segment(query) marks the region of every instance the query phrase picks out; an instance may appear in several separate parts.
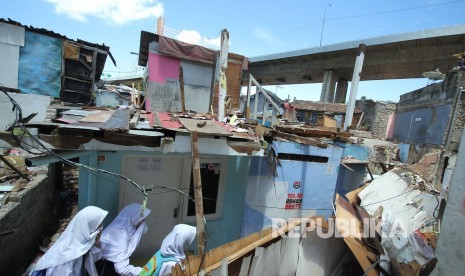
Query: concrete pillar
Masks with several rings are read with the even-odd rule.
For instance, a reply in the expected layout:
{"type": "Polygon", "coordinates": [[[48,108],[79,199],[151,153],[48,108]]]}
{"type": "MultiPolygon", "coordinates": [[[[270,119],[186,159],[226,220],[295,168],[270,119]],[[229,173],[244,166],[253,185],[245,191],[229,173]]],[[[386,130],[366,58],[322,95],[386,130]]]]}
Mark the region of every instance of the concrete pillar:
{"type": "Polygon", "coordinates": [[[320,97],[320,102],[333,102],[334,96],[335,82],[335,78],[333,70],[325,70],[324,75],[320,97]]]}
{"type": "Polygon", "coordinates": [[[344,79],[339,79],[337,83],[337,85],[334,102],[337,103],[346,103],[346,99],[348,86],[348,81],[344,79]]]}
{"type": "Polygon", "coordinates": [[[345,116],[344,125],[343,129],[346,130],[351,125],[354,111],[360,77],[362,70],[366,46],[365,44],[359,44],[359,53],[356,59],[352,80],[351,88],[345,116]]]}
{"type": "Polygon", "coordinates": [[[225,114],[225,108],[224,104],[227,93],[227,80],[226,71],[228,63],[229,39],[229,32],[225,29],[223,29],[221,35],[221,42],[220,57],[218,61],[220,64],[220,70],[218,78],[219,80],[218,108],[218,120],[223,121],[225,114]]]}
{"type": "Polygon", "coordinates": [[[465,187],[462,182],[465,178],[465,134],[463,134],[461,140],[455,167],[450,184],[447,201],[442,219],[440,223],[440,232],[435,254],[438,260],[435,270],[430,275],[461,275],[465,269],[465,256],[463,253],[463,249],[465,241],[464,233],[465,227],[465,187]]]}

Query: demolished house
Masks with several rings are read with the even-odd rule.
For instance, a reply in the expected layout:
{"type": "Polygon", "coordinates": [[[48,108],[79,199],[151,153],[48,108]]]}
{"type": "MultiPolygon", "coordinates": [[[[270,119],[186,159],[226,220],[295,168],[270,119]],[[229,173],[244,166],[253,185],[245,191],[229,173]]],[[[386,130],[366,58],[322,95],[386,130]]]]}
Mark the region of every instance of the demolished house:
{"type": "MultiPolygon", "coordinates": [[[[333,129],[341,128],[344,124],[345,115],[347,108],[347,104],[337,103],[331,103],[317,102],[298,100],[289,103],[290,107],[289,109],[295,111],[289,114],[290,118],[295,118],[302,123],[314,126],[326,127],[335,130],[333,129]]],[[[360,109],[356,108],[352,119],[352,123],[348,126],[357,126],[361,118],[362,112],[360,109]]]]}
{"type": "Polygon", "coordinates": [[[348,109],[346,104],[305,102],[284,102],[264,88],[250,74],[244,109],[240,104],[240,91],[249,59],[243,56],[189,44],[162,35],[141,31],[139,65],[147,67],[146,83],[141,88],[108,84],[101,86],[97,95],[112,94],[99,100],[88,97],[99,106],[78,106],[76,99],[67,98],[72,105],[43,103],[34,120],[21,120],[34,112],[27,107],[27,94],[2,92],[7,104],[5,109],[21,106],[22,116],[11,118],[2,126],[10,132],[1,132],[3,166],[9,171],[2,177],[2,197],[0,233],[9,239],[1,239],[1,248],[10,248],[8,256],[0,259],[0,274],[23,273],[30,262],[37,260],[58,237],[69,219],[49,230],[43,221],[35,221],[25,228],[26,218],[17,215],[34,208],[33,216],[42,216],[58,208],[45,203],[44,198],[75,196],[70,216],[85,206],[94,205],[109,211],[103,225],[108,225],[125,205],[139,201],[157,213],[146,218],[149,230],[132,256],[132,263],[143,265],[160,246],[163,239],[177,223],[196,224],[199,229],[196,243],[189,248],[192,254],[173,271],[173,275],[195,275],[207,273],[225,275],[302,275],[311,271],[319,275],[366,274],[429,274],[437,263],[435,254],[438,238],[437,226],[443,212],[451,179],[463,124],[461,113],[462,71],[450,72],[444,82],[403,95],[391,120],[391,141],[359,138],[351,130],[363,122],[362,110],[355,109],[348,132],[341,130],[348,109]],[[76,186],[64,190],[46,178],[63,169],[63,162],[80,171],[76,186]],[[12,251],[17,242],[27,254],[12,251]],[[219,98],[223,88],[226,92],[223,107],[219,98]],[[37,171],[43,171],[39,184],[35,182],[37,171]],[[22,176],[22,184],[11,184],[10,179],[17,181],[22,176]],[[407,121],[411,131],[404,133],[407,121]],[[18,241],[31,235],[31,241],[18,241]],[[254,85],[257,91],[251,95],[254,85]]]}
{"type": "Polygon", "coordinates": [[[90,105],[95,97],[93,93],[95,84],[99,81],[108,55],[116,67],[116,63],[107,46],[88,42],[79,39],[75,40],[49,30],[24,25],[10,19],[6,20],[0,18],[1,27],[0,32],[0,51],[3,62],[0,66],[0,83],[9,90],[29,94],[49,96],[68,103],[90,105]]]}

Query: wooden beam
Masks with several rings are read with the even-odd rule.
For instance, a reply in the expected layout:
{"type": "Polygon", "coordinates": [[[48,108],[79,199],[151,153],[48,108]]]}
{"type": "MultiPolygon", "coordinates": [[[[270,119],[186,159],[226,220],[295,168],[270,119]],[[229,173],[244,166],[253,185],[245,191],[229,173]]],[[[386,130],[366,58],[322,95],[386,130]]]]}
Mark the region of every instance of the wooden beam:
{"type": "MultiPolygon", "coordinates": [[[[254,98],[254,106],[253,119],[255,120],[257,119],[258,109],[258,100],[260,91],[258,86],[256,86],[256,90],[254,98]]],[[[249,77],[252,79],[252,76],[249,77]]]]}
{"type": "MultiPolygon", "coordinates": [[[[262,93],[267,100],[268,100],[278,111],[280,107],[277,105],[265,91],[261,86],[255,79],[251,74],[250,77],[250,78],[252,81],[257,87],[258,88],[263,91],[262,93]]],[[[254,97],[257,98],[257,97],[258,96],[254,97]]]]}
{"type": "MultiPolygon", "coordinates": [[[[296,219],[291,221],[282,227],[274,230],[270,228],[268,228],[260,232],[257,232],[245,237],[213,249],[205,254],[204,262],[205,272],[207,273],[223,265],[227,262],[229,264],[241,258],[245,255],[277,238],[282,234],[286,234],[302,223],[309,223],[309,219],[314,219],[318,217],[311,217],[313,218],[296,219]]],[[[199,266],[202,256],[198,255],[199,256],[188,256],[183,262],[185,269],[181,274],[175,273],[174,276],[187,275],[197,275],[199,266]]],[[[316,225],[319,227],[327,228],[328,226],[323,223],[322,225],[318,224],[316,225]]],[[[180,272],[177,269],[172,271],[180,272]]]]}
{"type": "Polygon", "coordinates": [[[140,82],[138,82],[138,88],[137,93],[138,91],[137,96],[137,106],[140,108],[141,101],[140,100],[141,93],[140,88],[140,82]]]}
{"type": "Polygon", "coordinates": [[[93,50],[92,67],[92,77],[91,75],[92,81],[92,88],[90,89],[94,89],[94,87],[93,87],[95,83],[96,75],[97,59],[97,53],[96,49],[93,50]]]}
{"type": "Polygon", "coordinates": [[[249,77],[249,81],[247,89],[247,95],[246,112],[246,118],[250,118],[250,101],[251,85],[252,81],[249,77]]]}
{"type": "Polygon", "coordinates": [[[23,173],[6,159],[3,155],[0,155],[0,160],[4,162],[5,166],[6,165],[14,171],[23,178],[27,180],[28,181],[30,181],[30,179],[23,173]]]}
{"type": "Polygon", "coordinates": [[[140,115],[140,111],[137,111],[133,116],[130,121],[129,124],[129,128],[131,129],[136,127],[138,123],[140,115]]]}
{"type": "Polygon", "coordinates": [[[205,219],[204,215],[203,204],[202,185],[201,180],[200,166],[199,153],[197,145],[198,135],[196,131],[191,132],[192,152],[192,156],[193,168],[192,166],[193,174],[193,179],[195,200],[196,220],[197,239],[198,247],[198,255],[201,256],[204,254],[205,246],[205,234],[204,223],[205,219]]]}
{"type": "Polygon", "coordinates": [[[326,137],[330,138],[349,137],[353,136],[353,134],[349,132],[334,131],[334,129],[321,126],[315,128],[313,127],[297,127],[281,125],[277,125],[275,129],[286,133],[295,134],[300,136],[309,137],[326,137]]]}
{"type": "Polygon", "coordinates": [[[288,140],[298,143],[302,144],[315,146],[323,148],[327,148],[328,145],[325,143],[318,141],[318,140],[306,137],[302,137],[297,135],[291,134],[286,133],[275,130],[276,131],[272,131],[279,137],[288,140]]]}
{"type": "Polygon", "coordinates": [[[184,87],[183,74],[183,70],[182,66],[179,66],[179,78],[180,90],[181,108],[182,113],[185,113],[185,102],[184,87]]]}

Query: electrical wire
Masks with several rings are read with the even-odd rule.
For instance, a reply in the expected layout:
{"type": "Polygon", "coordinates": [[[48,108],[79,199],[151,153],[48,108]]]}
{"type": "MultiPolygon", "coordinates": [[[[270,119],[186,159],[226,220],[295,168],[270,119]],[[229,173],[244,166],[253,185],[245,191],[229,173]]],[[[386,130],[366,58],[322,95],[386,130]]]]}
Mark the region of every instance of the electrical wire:
{"type": "Polygon", "coordinates": [[[394,13],[412,10],[419,9],[427,8],[429,7],[446,5],[464,2],[463,0],[458,0],[460,1],[453,1],[436,3],[425,5],[407,8],[392,10],[385,11],[372,13],[355,15],[351,16],[347,16],[331,18],[327,18],[326,21],[331,21],[342,20],[366,17],[385,14],[394,13]]]}
{"type": "MultiPolygon", "coordinates": [[[[384,11],[372,13],[363,14],[348,16],[328,18],[324,19],[327,21],[334,21],[351,19],[358,18],[373,16],[386,14],[395,13],[412,10],[427,8],[437,6],[447,5],[459,3],[464,2],[463,0],[453,1],[437,3],[420,6],[413,7],[409,8],[400,9],[384,11]]],[[[280,37],[310,26],[320,24],[324,21],[322,19],[314,22],[296,27],[280,32],[279,33],[280,37]]],[[[243,46],[258,43],[265,39],[258,40],[254,39],[249,41],[245,43],[238,44],[237,46],[243,46]]]]}

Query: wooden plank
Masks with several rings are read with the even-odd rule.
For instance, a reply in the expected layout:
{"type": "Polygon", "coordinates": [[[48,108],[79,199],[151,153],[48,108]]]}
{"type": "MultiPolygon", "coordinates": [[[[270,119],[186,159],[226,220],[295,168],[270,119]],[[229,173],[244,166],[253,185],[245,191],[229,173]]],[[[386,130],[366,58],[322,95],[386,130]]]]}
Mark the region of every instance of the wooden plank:
{"type": "Polygon", "coordinates": [[[197,145],[197,141],[198,135],[196,131],[191,132],[192,151],[193,169],[192,167],[193,175],[193,179],[195,200],[196,220],[197,241],[198,245],[198,253],[201,257],[204,253],[205,247],[205,240],[204,219],[205,221],[203,206],[202,185],[201,178],[200,165],[199,154],[197,145]]]}
{"type": "Polygon", "coordinates": [[[79,120],[79,122],[94,123],[103,123],[107,121],[112,115],[115,111],[113,110],[105,111],[107,110],[102,110],[97,112],[93,112],[89,115],[88,115],[84,118],[79,120]]]}
{"type": "Polygon", "coordinates": [[[331,137],[335,135],[334,131],[323,130],[316,128],[301,127],[285,126],[280,125],[275,128],[279,131],[291,134],[293,134],[306,137],[331,137]]]}
{"type": "MultiPolygon", "coordinates": [[[[217,268],[222,265],[222,259],[227,256],[228,264],[240,258],[244,255],[258,248],[271,241],[277,237],[282,233],[287,233],[292,230],[301,223],[301,219],[296,219],[291,222],[283,227],[275,230],[271,232],[268,232],[269,234],[252,243],[247,244],[242,248],[233,252],[232,254],[225,256],[221,256],[218,262],[212,265],[205,268],[207,272],[217,268]]],[[[205,262],[205,266],[207,266],[207,262],[205,262]]],[[[267,230],[270,231],[270,229],[267,230]]],[[[195,274],[190,274],[193,275],[195,274]]]]}
{"type": "Polygon", "coordinates": [[[59,133],[65,133],[67,129],[68,130],[78,130],[97,131],[101,131],[100,127],[102,126],[102,123],[71,123],[73,124],[68,124],[60,125],[58,129],[59,131],[59,133]]]}
{"type": "Polygon", "coordinates": [[[2,155],[0,155],[0,160],[6,165],[23,178],[27,180],[28,181],[30,181],[30,179],[13,164],[11,164],[9,160],[2,155]]]}
{"type": "Polygon", "coordinates": [[[141,101],[140,100],[141,96],[140,83],[139,81],[138,85],[137,96],[137,106],[140,108],[141,101]]]}
{"type": "Polygon", "coordinates": [[[139,120],[140,115],[140,111],[137,111],[133,116],[130,121],[129,124],[129,128],[131,129],[136,127],[139,120]]]}
{"type": "MultiPolygon", "coordinates": [[[[213,265],[219,262],[226,256],[231,255],[249,245],[272,233],[271,227],[259,232],[257,232],[247,236],[240,239],[226,244],[208,251],[205,255],[204,259],[203,266],[206,267],[213,265]]],[[[184,262],[183,262],[186,267],[186,275],[193,275],[197,274],[200,264],[201,260],[201,256],[188,256],[184,262]]]]}
{"type": "MultiPolygon", "coordinates": [[[[274,109],[275,107],[278,111],[280,108],[271,98],[266,92],[262,92],[263,96],[273,105],[274,109]]],[[[250,78],[252,81],[257,87],[258,88],[263,91],[267,91],[260,86],[260,85],[251,74],[250,77],[250,78]]]]}
{"type": "Polygon", "coordinates": [[[282,132],[299,135],[299,136],[308,137],[326,137],[330,138],[339,137],[350,137],[354,135],[349,132],[341,132],[335,131],[332,129],[324,127],[310,128],[312,127],[303,127],[297,126],[299,127],[292,126],[278,125],[277,124],[276,129],[282,132]]]}
{"type": "Polygon", "coordinates": [[[83,144],[87,143],[92,140],[92,137],[86,137],[75,135],[55,135],[39,134],[39,139],[44,141],[53,146],[53,148],[58,149],[77,149],[83,144]]]}
{"type": "Polygon", "coordinates": [[[195,131],[199,133],[200,134],[205,134],[217,136],[232,136],[232,133],[231,133],[220,126],[214,121],[212,120],[208,120],[204,121],[200,120],[185,118],[179,118],[179,122],[189,131],[191,132],[195,131]],[[203,122],[206,122],[205,126],[199,127],[198,124],[203,122]]]}
{"type": "Polygon", "coordinates": [[[328,144],[324,143],[314,139],[306,137],[302,137],[297,135],[286,133],[279,131],[273,131],[277,136],[283,139],[289,140],[294,142],[302,144],[309,145],[317,146],[323,148],[327,148],[328,146],[328,144]]]}
{"type": "Polygon", "coordinates": [[[251,80],[249,77],[249,81],[247,89],[247,95],[246,112],[246,118],[250,118],[250,101],[251,85],[251,80]]]}
{"type": "MultiPolygon", "coordinates": [[[[257,87],[256,86],[256,90],[254,98],[254,106],[253,119],[256,120],[257,120],[258,106],[258,100],[260,92],[259,88],[257,87]]],[[[250,77],[252,77],[251,74],[250,77]]]]}
{"type": "Polygon", "coordinates": [[[179,66],[179,80],[180,88],[181,112],[184,113],[185,113],[185,104],[184,87],[183,74],[183,70],[182,66],[179,66]]]}
{"type": "Polygon", "coordinates": [[[234,141],[228,140],[227,143],[229,147],[240,153],[246,153],[249,155],[250,155],[254,152],[252,151],[258,151],[261,149],[261,145],[260,142],[250,141],[234,141]]]}

